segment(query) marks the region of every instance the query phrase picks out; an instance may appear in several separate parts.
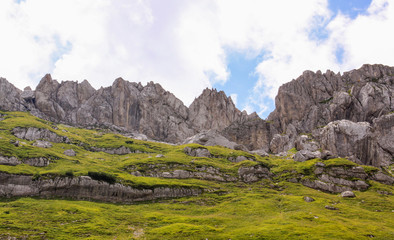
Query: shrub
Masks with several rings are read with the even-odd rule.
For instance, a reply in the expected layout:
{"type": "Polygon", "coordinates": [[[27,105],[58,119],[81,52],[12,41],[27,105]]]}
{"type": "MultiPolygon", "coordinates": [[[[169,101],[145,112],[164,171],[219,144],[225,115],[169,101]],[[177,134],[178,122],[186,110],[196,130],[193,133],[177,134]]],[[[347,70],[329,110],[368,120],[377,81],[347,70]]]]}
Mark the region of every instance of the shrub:
{"type": "Polygon", "coordinates": [[[35,173],[32,178],[33,181],[36,181],[40,179],[41,177],[42,176],[38,173],[35,173]]]}
{"type": "Polygon", "coordinates": [[[65,172],[65,176],[68,177],[72,177],[70,178],[74,177],[74,175],[73,171],[69,170],[65,172]]]}
{"type": "Polygon", "coordinates": [[[88,174],[88,176],[95,180],[102,181],[104,181],[110,184],[114,184],[116,181],[116,177],[113,175],[108,173],[100,172],[93,172],[89,171],[88,174]]]}

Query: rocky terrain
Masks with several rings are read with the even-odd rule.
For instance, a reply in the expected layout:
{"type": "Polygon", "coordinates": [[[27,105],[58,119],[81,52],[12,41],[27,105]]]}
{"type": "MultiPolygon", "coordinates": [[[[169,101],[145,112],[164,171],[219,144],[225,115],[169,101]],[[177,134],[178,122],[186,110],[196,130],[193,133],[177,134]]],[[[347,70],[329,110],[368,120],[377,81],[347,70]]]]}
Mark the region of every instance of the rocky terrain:
{"type": "Polygon", "coordinates": [[[80,83],[71,81],[57,82],[49,74],[44,77],[33,92],[29,87],[22,91],[16,88],[5,79],[0,78],[0,109],[10,111],[29,111],[34,115],[51,121],[68,124],[75,126],[108,128],[143,138],[173,143],[194,142],[204,145],[200,135],[212,130],[216,131],[215,136],[208,134],[202,139],[212,145],[218,145],[247,150],[261,150],[278,154],[294,147],[302,134],[310,134],[310,140],[315,142],[313,149],[296,149],[312,152],[317,150],[324,151],[331,156],[348,157],[354,162],[377,166],[387,166],[393,162],[394,123],[393,119],[394,103],[394,68],[381,65],[364,65],[359,69],[339,74],[328,71],[326,73],[306,71],[298,78],[280,87],[275,103],[276,108],[265,121],[253,113],[249,115],[237,109],[231,99],[221,91],[206,89],[188,108],[178,99],[159,85],[151,82],[144,86],[139,83],[128,82],[120,78],[116,79],[112,86],[95,90],[86,80],[80,83]]]}

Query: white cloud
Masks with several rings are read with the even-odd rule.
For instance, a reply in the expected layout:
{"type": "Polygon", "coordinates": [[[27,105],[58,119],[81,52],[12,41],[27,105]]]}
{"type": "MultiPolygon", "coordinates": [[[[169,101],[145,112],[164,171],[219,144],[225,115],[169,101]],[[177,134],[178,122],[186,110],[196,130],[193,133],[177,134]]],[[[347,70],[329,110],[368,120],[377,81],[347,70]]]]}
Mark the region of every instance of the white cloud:
{"type": "Polygon", "coordinates": [[[19,4],[12,0],[1,0],[0,5],[0,30],[4,33],[0,39],[0,74],[21,88],[27,85],[34,87],[45,73],[50,72],[58,80],[79,80],[88,79],[94,87],[109,86],[115,78],[122,77],[127,80],[145,83],[149,81],[159,82],[166,89],[172,92],[187,105],[206,88],[216,83],[225,83],[229,76],[226,57],[229,51],[243,52],[251,56],[265,55],[255,70],[259,79],[244,109],[262,114],[268,108],[264,101],[268,96],[273,100],[279,86],[299,76],[305,70],[327,70],[342,71],[357,67],[364,63],[380,63],[394,65],[392,54],[394,50],[394,34],[390,33],[394,20],[393,4],[387,0],[374,0],[366,14],[353,19],[340,14],[334,17],[328,9],[327,0],[284,0],[272,1],[248,0],[208,0],[192,1],[170,0],[133,1],[123,0],[116,1],[104,0],[27,0],[19,4]],[[344,48],[343,64],[338,63],[334,52],[340,47],[344,48]],[[315,30],[327,31],[327,39],[316,38],[315,30]]]}
{"type": "Polygon", "coordinates": [[[394,66],[394,59],[392,56],[394,52],[394,35],[391,31],[394,25],[394,4],[392,1],[384,0],[374,0],[371,4],[366,15],[359,15],[356,19],[352,20],[346,17],[341,15],[335,18],[328,26],[331,32],[331,41],[335,42],[343,47],[344,51],[344,58],[341,70],[346,71],[351,69],[360,67],[363,64],[368,63],[372,64],[379,63],[394,66]]]}

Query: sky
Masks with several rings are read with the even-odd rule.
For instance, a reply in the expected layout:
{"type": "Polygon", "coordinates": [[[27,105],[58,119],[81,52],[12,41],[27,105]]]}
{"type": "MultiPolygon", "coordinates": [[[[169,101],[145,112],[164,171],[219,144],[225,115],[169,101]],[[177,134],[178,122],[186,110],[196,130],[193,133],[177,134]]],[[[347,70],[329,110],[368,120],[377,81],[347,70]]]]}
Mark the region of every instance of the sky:
{"type": "Polygon", "coordinates": [[[394,66],[394,0],[224,0],[202,0],[196,1],[166,0],[0,0],[0,75],[21,89],[29,85],[34,89],[45,74],[50,73],[54,79],[79,81],[88,80],[95,89],[110,86],[116,78],[121,77],[127,81],[146,83],[152,81],[160,84],[167,90],[175,94],[187,106],[207,88],[222,90],[232,98],[237,107],[250,113],[255,112],[265,119],[275,107],[274,100],[280,86],[298,77],[306,70],[343,72],[358,68],[367,63],[394,66]]]}

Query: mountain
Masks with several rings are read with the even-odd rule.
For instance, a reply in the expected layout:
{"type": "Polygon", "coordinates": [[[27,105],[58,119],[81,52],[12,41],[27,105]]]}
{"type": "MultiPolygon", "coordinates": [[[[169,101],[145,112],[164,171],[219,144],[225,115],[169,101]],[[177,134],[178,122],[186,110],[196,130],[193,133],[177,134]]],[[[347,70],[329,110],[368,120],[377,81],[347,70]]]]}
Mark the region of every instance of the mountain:
{"type": "MultiPolygon", "coordinates": [[[[57,82],[48,74],[42,79],[34,91],[30,89],[20,90],[0,77],[0,109],[11,111],[30,111],[33,115],[52,121],[76,126],[109,128],[136,135],[143,134],[150,139],[172,143],[180,143],[198,134],[211,130],[233,142],[232,146],[247,150],[262,150],[278,154],[296,147],[296,142],[300,142],[303,135],[310,134],[310,141],[316,143],[312,149],[296,149],[313,152],[317,150],[326,151],[326,155],[348,157],[356,162],[376,166],[386,166],[391,164],[394,152],[389,142],[393,142],[393,120],[391,116],[394,109],[394,68],[381,65],[364,65],[359,69],[341,74],[336,74],[329,70],[325,73],[306,71],[298,78],[280,87],[275,102],[276,108],[265,121],[254,113],[249,115],[237,109],[231,99],[222,91],[207,89],[187,107],[171,93],[165,90],[158,84],[151,82],[145,86],[118,78],[111,86],[95,90],[86,80],[81,83],[70,81],[57,82]],[[343,122],[332,123],[346,120],[352,123],[343,122]],[[383,142],[381,136],[385,136],[383,142]],[[354,130],[349,132],[350,127],[354,130]]],[[[209,141],[214,145],[216,141],[209,141]]]]}
{"type": "Polygon", "coordinates": [[[306,71],[298,78],[282,86],[276,99],[276,108],[266,121],[254,113],[249,115],[237,109],[231,99],[223,92],[208,88],[188,107],[158,84],[150,82],[145,86],[118,78],[111,86],[95,90],[88,82],[56,81],[46,74],[34,91],[28,87],[21,91],[0,77],[0,239],[362,239],[366,238],[393,239],[394,178],[393,174],[394,134],[393,90],[394,68],[380,65],[365,65],[359,69],[342,74],[314,72],[306,71]]]}

